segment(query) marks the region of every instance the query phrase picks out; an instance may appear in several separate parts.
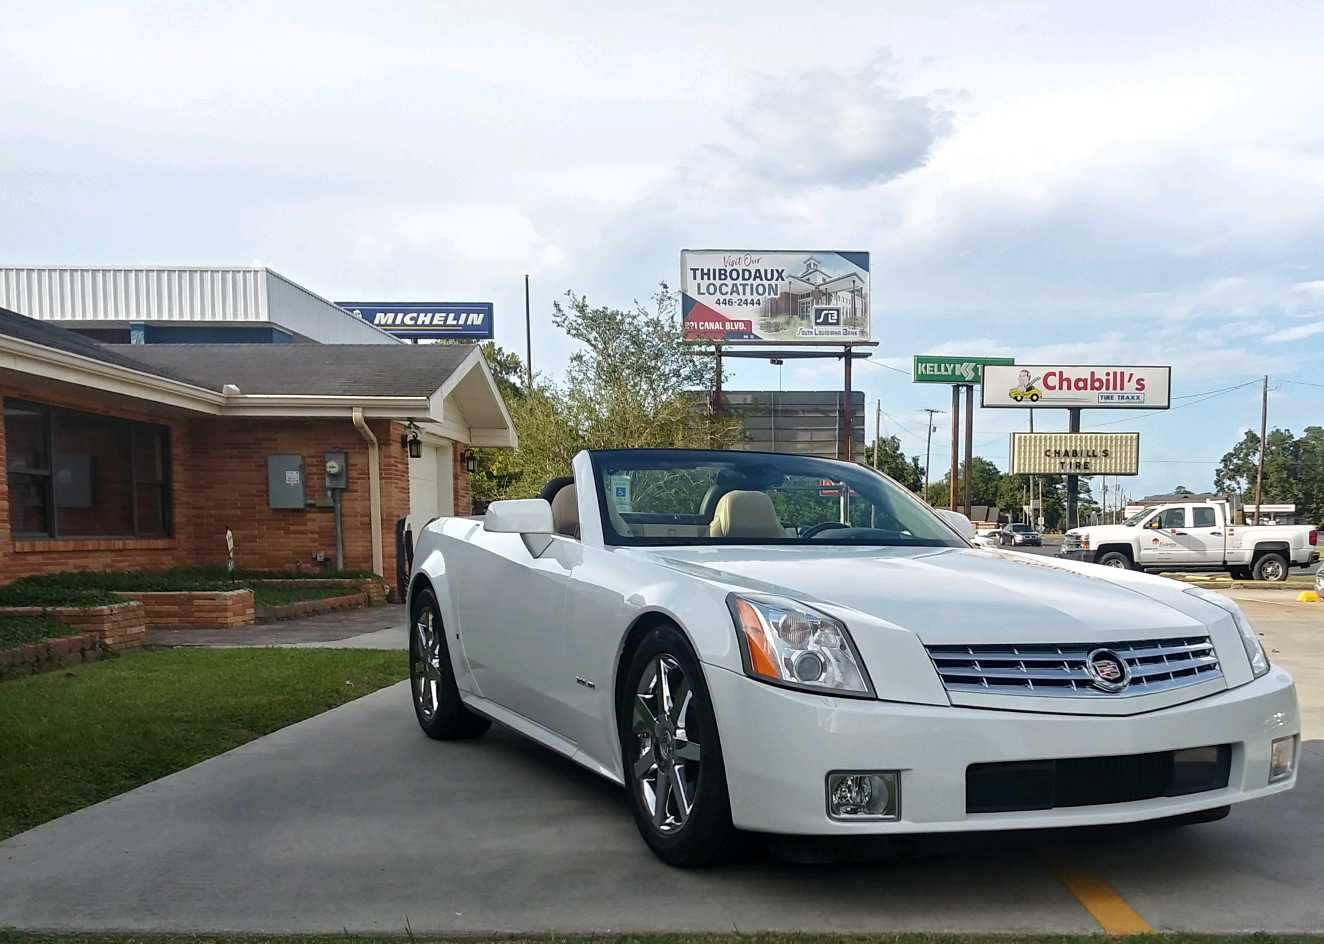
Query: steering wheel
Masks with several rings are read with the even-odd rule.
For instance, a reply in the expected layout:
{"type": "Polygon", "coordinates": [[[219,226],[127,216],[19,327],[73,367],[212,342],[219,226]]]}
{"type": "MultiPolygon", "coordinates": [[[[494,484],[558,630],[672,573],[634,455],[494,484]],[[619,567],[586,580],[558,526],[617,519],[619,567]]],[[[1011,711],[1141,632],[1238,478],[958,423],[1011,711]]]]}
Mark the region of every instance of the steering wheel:
{"type": "Polygon", "coordinates": [[[810,527],[801,533],[802,538],[810,538],[828,530],[850,528],[852,525],[836,521],[825,521],[810,527]]]}

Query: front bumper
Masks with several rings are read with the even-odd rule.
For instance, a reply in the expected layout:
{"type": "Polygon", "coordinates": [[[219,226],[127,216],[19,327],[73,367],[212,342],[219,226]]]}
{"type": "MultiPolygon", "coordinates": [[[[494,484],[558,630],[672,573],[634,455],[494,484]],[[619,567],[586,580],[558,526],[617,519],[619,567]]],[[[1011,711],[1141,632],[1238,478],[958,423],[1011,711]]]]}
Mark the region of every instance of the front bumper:
{"type": "Polygon", "coordinates": [[[1106,717],[932,706],[825,697],[773,687],[711,665],[707,674],[720,731],[733,820],[739,828],[775,833],[814,835],[888,834],[1063,827],[1146,820],[1214,808],[1291,789],[1297,776],[1271,784],[1267,783],[1271,740],[1300,732],[1295,686],[1288,674],[1276,668],[1257,681],[1203,699],[1141,715],[1106,717]],[[1233,749],[1228,787],[1192,795],[1102,805],[1007,813],[966,814],[966,767],[978,763],[1138,754],[1230,743],[1233,749]],[[826,773],[840,770],[901,770],[900,812],[898,821],[841,821],[828,818],[825,807],[826,773]]]}
{"type": "Polygon", "coordinates": [[[1063,547],[1056,556],[1066,559],[1081,562],[1093,562],[1093,553],[1082,548],[1074,548],[1068,549],[1063,547]]]}

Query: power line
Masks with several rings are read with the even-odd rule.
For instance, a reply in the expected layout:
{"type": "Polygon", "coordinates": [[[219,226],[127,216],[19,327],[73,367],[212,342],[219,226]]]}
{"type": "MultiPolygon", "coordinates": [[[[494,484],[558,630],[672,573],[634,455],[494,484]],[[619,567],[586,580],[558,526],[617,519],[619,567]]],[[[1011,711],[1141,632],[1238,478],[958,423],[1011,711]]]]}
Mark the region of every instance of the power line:
{"type": "Polygon", "coordinates": [[[1302,386],[1307,386],[1311,387],[1324,388],[1324,384],[1301,381],[1298,381],[1280,378],[1278,382],[1302,386]]]}
{"type": "Polygon", "coordinates": [[[862,358],[860,362],[866,366],[889,370],[910,377],[912,371],[894,367],[884,363],[871,361],[866,358],[862,358]]]}

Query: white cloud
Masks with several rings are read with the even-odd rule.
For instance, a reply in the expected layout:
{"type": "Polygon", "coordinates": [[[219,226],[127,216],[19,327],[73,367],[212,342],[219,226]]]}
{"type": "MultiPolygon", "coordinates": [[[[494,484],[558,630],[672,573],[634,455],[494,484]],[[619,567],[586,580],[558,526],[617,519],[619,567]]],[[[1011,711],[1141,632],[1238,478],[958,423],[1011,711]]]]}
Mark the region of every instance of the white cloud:
{"type": "Polygon", "coordinates": [[[1316,322],[1294,326],[1276,331],[1267,335],[1264,340],[1270,343],[1282,343],[1302,340],[1319,335],[1324,334],[1324,321],[1316,321],[1316,322]]]}

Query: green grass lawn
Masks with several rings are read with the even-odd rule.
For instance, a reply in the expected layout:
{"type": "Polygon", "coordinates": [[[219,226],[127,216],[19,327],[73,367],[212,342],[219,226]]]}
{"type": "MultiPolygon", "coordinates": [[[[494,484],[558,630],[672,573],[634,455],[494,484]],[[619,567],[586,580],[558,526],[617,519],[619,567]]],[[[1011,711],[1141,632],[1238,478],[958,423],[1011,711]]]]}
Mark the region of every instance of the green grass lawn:
{"type": "Polygon", "coordinates": [[[42,617],[20,617],[0,616],[0,649],[6,649],[44,640],[78,634],[78,630],[53,620],[42,617]]]}
{"type": "Polygon", "coordinates": [[[0,684],[0,839],[191,765],[294,722],[315,715],[404,678],[407,670],[403,653],[366,650],[180,649],[140,652],[0,684]]]}

